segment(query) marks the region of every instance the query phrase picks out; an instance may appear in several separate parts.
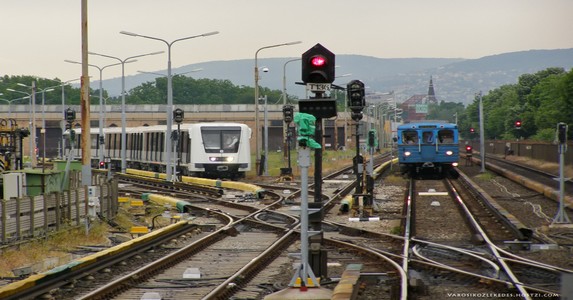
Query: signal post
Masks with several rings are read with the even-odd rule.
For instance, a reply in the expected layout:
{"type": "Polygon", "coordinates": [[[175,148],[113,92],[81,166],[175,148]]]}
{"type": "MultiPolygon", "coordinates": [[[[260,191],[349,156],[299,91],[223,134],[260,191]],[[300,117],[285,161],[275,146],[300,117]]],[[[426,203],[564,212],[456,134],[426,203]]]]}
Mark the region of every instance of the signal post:
{"type": "MultiPolygon", "coordinates": [[[[315,95],[309,99],[299,100],[299,112],[313,115],[316,119],[314,140],[322,145],[323,140],[322,125],[322,119],[337,117],[336,100],[325,96],[326,92],[330,92],[332,82],[335,80],[335,55],[330,51],[320,44],[317,44],[302,54],[302,80],[306,85],[308,90],[315,95]]],[[[327,272],[326,266],[327,258],[327,252],[321,248],[322,240],[321,222],[323,217],[322,202],[322,147],[315,149],[315,166],[314,179],[315,185],[314,198],[314,202],[309,204],[309,218],[310,226],[314,232],[310,237],[311,248],[316,250],[311,251],[310,256],[310,264],[317,276],[326,276],[327,272]]]]}
{"type": "MultiPolygon", "coordinates": [[[[314,140],[322,145],[323,140],[322,125],[322,119],[337,117],[336,100],[324,95],[331,90],[331,85],[335,78],[335,55],[330,51],[320,44],[317,44],[302,54],[302,81],[306,85],[308,90],[314,94],[310,99],[303,99],[299,101],[299,112],[309,114],[316,118],[315,127],[314,140]]],[[[310,246],[309,260],[309,264],[317,277],[326,277],[327,273],[327,255],[326,250],[322,249],[322,239],[321,222],[323,217],[322,202],[322,146],[315,149],[315,165],[314,180],[315,186],[314,197],[314,201],[308,204],[309,224],[313,231],[309,234],[310,246]]],[[[303,228],[300,230],[308,230],[308,228],[303,228]]]]}
{"type": "MultiPolygon", "coordinates": [[[[308,99],[299,100],[299,114],[294,115],[294,121],[297,125],[299,148],[299,164],[301,172],[301,261],[289,285],[290,288],[267,296],[264,300],[285,299],[302,299],[299,294],[303,291],[306,295],[304,299],[331,299],[332,291],[320,287],[318,278],[327,276],[327,252],[322,248],[323,236],[320,225],[323,217],[321,197],[322,187],[322,119],[337,117],[336,100],[326,97],[325,93],[331,89],[331,85],[335,78],[335,55],[321,44],[317,44],[302,54],[302,81],[314,95],[308,99]],[[311,147],[315,152],[315,185],[314,202],[308,203],[308,169],[310,165],[310,153],[311,147]]],[[[284,107],[283,114],[286,122],[291,121],[290,108],[284,107]]]]}
{"type": "Polygon", "coordinates": [[[564,178],[564,169],[565,153],[567,150],[567,138],[568,124],[561,122],[557,124],[556,134],[558,145],[558,149],[560,157],[559,162],[559,202],[559,208],[557,213],[553,220],[552,225],[572,224],[565,210],[565,193],[564,188],[565,184],[565,180],[569,180],[564,178]]]}

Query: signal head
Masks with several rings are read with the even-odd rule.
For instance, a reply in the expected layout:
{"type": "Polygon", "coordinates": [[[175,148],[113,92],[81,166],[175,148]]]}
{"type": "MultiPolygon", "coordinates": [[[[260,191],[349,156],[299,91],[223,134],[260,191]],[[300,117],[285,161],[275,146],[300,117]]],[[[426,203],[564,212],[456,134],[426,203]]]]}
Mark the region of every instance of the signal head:
{"type": "Polygon", "coordinates": [[[294,113],[294,107],[291,105],[288,104],[283,106],[283,116],[284,122],[288,124],[292,122],[293,121],[294,113]]]}
{"type": "Polygon", "coordinates": [[[348,107],[353,111],[362,111],[366,105],[365,100],[365,87],[364,83],[359,80],[353,80],[347,84],[347,89],[348,107]]]}
{"type": "Polygon", "coordinates": [[[76,113],[73,109],[69,108],[65,111],[65,116],[64,116],[67,122],[70,123],[74,122],[76,118],[76,113]]]}
{"type": "Polygon", "coordinates": [[[557,139],[560,144],[566,144],[567,140],[567,135],[568,125],[565,123],[561,123],[563,122],[557,124],[557,139]]]}
{"type": "Polygon", "coordinates": [[[330,51],[320,44],[317,44],[302,54],[302,81],[305,83],[332,83],[335,78],[335,55],[330,51]]]}
{"type": "Polygon", "coordinates": [[[515,128],[517,129],[521,129],[522,123],[520,120],[516,120],[515,123],[515,128]]]}
{"type": "Polygon", "coordinates": [[[179,124],[183,121],[184,117],[184,111],[182,109],[178,108],[173,111],[173,118],[176,123],[179,124]]]}

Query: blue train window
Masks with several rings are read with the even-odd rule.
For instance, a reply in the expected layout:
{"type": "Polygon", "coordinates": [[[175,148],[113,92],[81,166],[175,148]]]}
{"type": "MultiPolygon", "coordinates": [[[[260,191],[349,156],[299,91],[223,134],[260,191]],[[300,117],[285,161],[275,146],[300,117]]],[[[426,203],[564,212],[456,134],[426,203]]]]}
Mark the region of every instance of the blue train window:
{"type": "Polygon", "coordinates": [[[432,143],[433,141],[433,132],[429,131],[425,131],[427,132],[423,132],[423,142],[426,143],[432,143]]]}
{"type": "Polygon", "coordinates": [[[418,138],[417,131],[409,130],[405,130],[407,131],[403,131],[402,136],[402,140],[404,144],[417,144],[418,142],[418,138]]]}
{"type": "Polygon", "coordinates": [[[454,143],[454,134],[453,130],[449,130],[449,129],[447,130],[440,130],[438,133],[438,138],[440,143],[445,143],[447,144],[454,143]]]}

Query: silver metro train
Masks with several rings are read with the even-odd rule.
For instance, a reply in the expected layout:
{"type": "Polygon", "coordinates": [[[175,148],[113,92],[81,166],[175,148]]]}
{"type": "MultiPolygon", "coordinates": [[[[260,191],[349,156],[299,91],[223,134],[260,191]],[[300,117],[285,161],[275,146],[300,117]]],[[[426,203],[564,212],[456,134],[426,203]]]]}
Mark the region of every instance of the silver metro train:
{"type": "MultiPolygon", "coordinates": [[[[213,178],[243,178],[246,172],[251,170],[251,159],[250,146],[251,130],[246,124],[238,123],[212,122],[214,123],[205,123],[181,124],[177,141],[172,141],[172,161],[177,165],[178,171],[181,175],[213,178]]],[[[130,127],[126,128],[126,167],[131,168],[159,172],[165,172],[166,168],[165,161],[165,125],[130,127]]],[[[122,127],[117,127],[103,128],[104,137],[103,142],[99,136],[99,128],[91,128],[91,147],[92,167],[110,168],[117,171],[121,170],[121,145],[122,127]],[[100,161],[99,156],[103,152],[104,161],[100,161]]],[[[75,129],[74,157],[81,157],[80,145],[82,129],[75,129]]],[[[173,125],[173,131],[177,131],[177,127],[173,125]]]]}

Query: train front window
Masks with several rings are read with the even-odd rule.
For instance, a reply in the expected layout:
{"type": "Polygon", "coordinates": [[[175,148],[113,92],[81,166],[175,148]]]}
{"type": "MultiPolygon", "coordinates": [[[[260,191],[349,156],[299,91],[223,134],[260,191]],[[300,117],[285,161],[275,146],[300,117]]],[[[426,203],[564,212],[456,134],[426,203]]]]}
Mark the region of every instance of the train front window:
{"type": "Polygon", "coordinates": [[[206,153],[237,153],[240,141],[240,129],[231,129],[223,128],[225,129],[217,128],[202,128],[201,131],[204,147],[206,153]]]}
{"type": "Polygon", "coordinates": [[[438,133],[439,142],[442,143],[447,144],[454,143],[454,134],[453,130],[447,129],[443,129],[445,130],[440,130],[438,133]]]}
{"type": "Polygon", "coordinates": [[[402,136],[402,140],[404,144],[417,144],[418,142],[418,136],[416,131],[410,130],[406,130],[408,131],[403,131],[402,136]]]}

